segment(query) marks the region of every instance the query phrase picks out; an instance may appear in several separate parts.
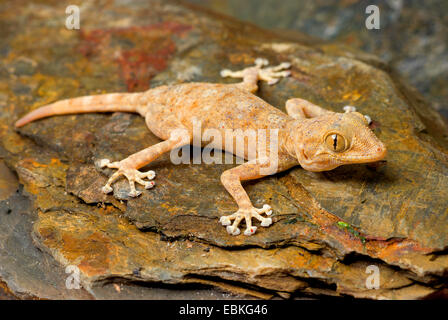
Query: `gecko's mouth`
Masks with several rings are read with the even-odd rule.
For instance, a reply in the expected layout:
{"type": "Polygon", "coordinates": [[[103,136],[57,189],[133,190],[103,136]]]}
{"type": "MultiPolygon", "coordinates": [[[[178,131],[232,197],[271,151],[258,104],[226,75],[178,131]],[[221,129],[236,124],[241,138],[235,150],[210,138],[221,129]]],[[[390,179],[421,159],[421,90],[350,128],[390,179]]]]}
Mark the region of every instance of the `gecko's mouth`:
{"type": "Polygon", "coordinates": [[[305,157],[301,159],[300,163],[303,168],[307,170],[317,172],[322,171],[326,171],[331,170],[342,165],[359,164],[365,164],[371,168],[380,168],[386,164],[386,160],[384,160],[387,152],[385,146],[381,146],[377,148],[375,153],[368,155],[364,154],[354,155],[350,155],[350,157],[344,157],[340,156],[330,153],[319,154],[319,157],[314,156],[313,158],[305,157]]]}
{"type": "MultiPolygon", "coordinates": [[[[362,152],[358,154],[351,154],[348,158],[339,159],[345,163],[343,164],[361,164],[361,163],[374,165],[375,167],[374,163],[378,163],[382,161],[386,161],[383,159],[387,156],[387,151],[386,147],[382,144],[380,144],[373,148],[374,152],[371,152],[367,154],[362,153],[362,152]]],[[[338,159],[338,156],[333,158],[338,159]]],[[[375,165],[379,167],[379,164],[375,165]]]]}

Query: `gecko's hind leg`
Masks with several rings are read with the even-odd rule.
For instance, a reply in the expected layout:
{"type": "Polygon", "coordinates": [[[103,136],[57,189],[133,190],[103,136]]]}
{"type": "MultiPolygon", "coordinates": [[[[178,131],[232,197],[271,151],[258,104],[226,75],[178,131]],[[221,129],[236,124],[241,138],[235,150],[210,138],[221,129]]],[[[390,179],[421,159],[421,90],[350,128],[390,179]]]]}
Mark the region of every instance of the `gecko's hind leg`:
{"type": "Polygon", "coordinates": [[[113,191],[111,184],[115,182],[120,176],[124,176],[128,179],[130,186],[130,191],[129,195],[133,197],[137,196],[141,194],[141,192],[136,190],[135,186],[135,182],[142,185],[147,189],[151,188],[155,185],[154,181],[146,181],[142,179],[146,179],[151,180],[155,178],[155,172],[151,170],[146,172],[141,172],[134,168],[123,168],[120,162],[113,162],[111,163],[109,159],[103,159],[98,162],[98,166],[101,168],[107,167],[110,168],[119,169],[108,180],[106,184],[102,189],[103,193],[109,193],[113,191]]]}
{"type": "Polygon", "coordinates": [[[102,191],[107,194],[113,191],[112,185],[119,177],[124,176],[129,181],[130,189],[129,196],[136,197],[140,195],[142,191],[137,191],[135,187],[135,183],[141,184],[147,189],[152,188],[155,183],[151,181],[142,180],[146,178],[150,180],[155,177],[155,172],[151,170],[146,172],[140,172],[138,169],[153,161],[154,160],[164,153],[190,143],[190,136],[184,132],[181,134],[172,134],[168,140],[164,141],[140,151],[119,162],[111,162],[107,159],[102,159],[97,163],[99,167],[105,167],[118,169],[108,180],[102,191]]]}
{"type": "Polygon", "coordinates": [[[242,70],[238,71],[233,71],[226,69],[222,70],[220,74],[222,77],[243,78],[243,82],[235,84],[234,85],[242,89],[253,93],[257,91],[258,87],[257,84],[258,80],[267,81],[270,86],[278,82],[280,78],[284,77],[288,77],[290,75],[290,71],[288,70],[291,66],[291,64],[287,62],[282,63],[278,66],[263,68],[268,65],[268,61],[265,59],[257,58],[255,61],[255,66],[246,68],[242,70]]]}

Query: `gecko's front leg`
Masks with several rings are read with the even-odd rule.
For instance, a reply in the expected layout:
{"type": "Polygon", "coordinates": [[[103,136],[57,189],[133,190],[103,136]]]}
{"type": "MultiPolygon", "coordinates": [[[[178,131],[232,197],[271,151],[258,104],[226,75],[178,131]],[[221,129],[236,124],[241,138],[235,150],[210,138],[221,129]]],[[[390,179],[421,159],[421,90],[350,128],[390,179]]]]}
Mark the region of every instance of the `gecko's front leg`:
{"type": "Polygon", "coordinates": [[[155,171],[140,172],[138,169],[146,165],[154,160],[164,153],[190,143],[190,137],[186,135],[181,136],[177,134],[172,134],[170,138],[167,140],[142,150],[121,161],[112,163],[107,159],[102,159],[97,163],[99,167],[105,167],[118,169],[108,180],[102,191],[107,194],[113,191],[112,185],[119,177],[123,176],[128,179],[130,187],[129,196],[134,197],[140,196],[141,192],[136,190],[135,183],[141,184],[147,189],[154,187],[154,181],[145,181],[144,178],[151,180],[155,177],[155,171]]]}
{"type": "Polygon", "coordinates": [[[260,172],[261,168],[266,166],[266,163],[262,164],[258,160],[253,160],[239,166],[228,170],[223,173],[221,177],[221,181],[228,192],[230,193],[237,203],[239,208],[238,211],[228,216],[223,216],[219,219],[223,226],[227,226],[227,232],[232,235],[236,235],[240,234],[239,224],[244,218],[246,225],[246,229],[244,232],[245,235],[253,235],[258,227],[252,225],[252,218],[258,219],[261,223],[261,226],[266,227],[272,224],[272,219],[268,217],[264,217],[260,214],[264,213],[268,216],[272,214],[272,211],[270,206],[266,204],[261,208],[255,208],[252,204],[247,194],[241,184],[241,181],[246,180],[250,180],[260,178],[263,176],[260,172]]]}

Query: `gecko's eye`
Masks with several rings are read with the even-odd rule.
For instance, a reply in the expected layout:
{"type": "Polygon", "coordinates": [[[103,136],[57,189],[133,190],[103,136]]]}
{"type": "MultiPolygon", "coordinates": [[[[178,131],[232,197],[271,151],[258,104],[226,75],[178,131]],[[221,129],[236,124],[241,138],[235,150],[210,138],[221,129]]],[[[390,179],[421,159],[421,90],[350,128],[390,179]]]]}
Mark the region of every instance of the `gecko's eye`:
{"type": "Polygon", "coordinates": [[[346,145],[345,140],[342,136],[336,133],[331,133],[333,134],[330,134],[326,137],[325,142],[327,146],[331,150],[335,152],[341,152],[345,150],[346,149],[346,145]]]}

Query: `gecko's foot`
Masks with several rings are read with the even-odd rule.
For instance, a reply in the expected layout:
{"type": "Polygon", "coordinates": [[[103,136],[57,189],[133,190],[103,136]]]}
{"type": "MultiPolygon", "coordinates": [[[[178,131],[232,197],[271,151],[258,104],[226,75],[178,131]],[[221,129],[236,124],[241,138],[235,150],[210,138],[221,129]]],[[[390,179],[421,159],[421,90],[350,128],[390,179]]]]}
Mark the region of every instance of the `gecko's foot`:
{"type": "Polygon", "coordinates": [[[267,81],[268,85],[272,85],[278,82],[280,78],[287,77],[292,73],[288,70],[292,65],[288,62],[284,62],[277,66],[262,68],[269,64],[268,60],[261,58],[256,58],[254,67],[249,67],[239,71],[233,71],[226,69],[222,70],[220,74],[223,77],[244,78],[245,75],[252,72],[256,73],[259,80],[267,81]]]}
{"type": "Polygon", "coordinates": [[[258,228],[252,225],[252,218],[256,218],[257,220],[261,221],[261,226],[266,227],[272,224],[272,219],[268,217],[267,219],[260,215],[264,213],[269,217],[272,213],[272,208],[266,204],[260,209],[254,207],[247,209],[240,209],[232,215],[226,216],[222,216],[220,219],[220,223],[225,226],[227,226],[227,232],[232,235],[240,235],[240,230],[238,226],[242,219],[245,219],[246,225],[246,229],[243,234],[248,236],[254,234],[258,228]],[[235,220],[232,225],[231,220],[235,220]]]}
{"type": "Polygon", "coordinates": [[[106,184],[102,189],[102,192],[107,194],[113,191],[111,184],[115,182],[120,176],[124,176],[129,180],[130,189],[129,196],[136,197],[140,195],[142,191],[137,191],[135,187],[135,183],[141,184],[147,189],[153,188],[155,184],[154,181],[147,181],[142,179],[148,178],[146,179],[151,180],[155,177],[155,172],[151,170],[146,172],[141,172],[138,170],[129,166],[122,162],[115,162],[111,163],[108,159],[103,159],[98,161],[97,165],[101,168],[107,167],[110,168],[119,169],[108,180],[106,184]]]}

